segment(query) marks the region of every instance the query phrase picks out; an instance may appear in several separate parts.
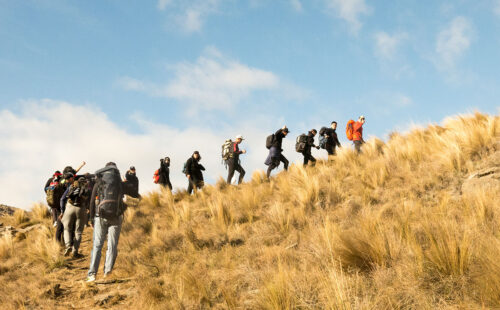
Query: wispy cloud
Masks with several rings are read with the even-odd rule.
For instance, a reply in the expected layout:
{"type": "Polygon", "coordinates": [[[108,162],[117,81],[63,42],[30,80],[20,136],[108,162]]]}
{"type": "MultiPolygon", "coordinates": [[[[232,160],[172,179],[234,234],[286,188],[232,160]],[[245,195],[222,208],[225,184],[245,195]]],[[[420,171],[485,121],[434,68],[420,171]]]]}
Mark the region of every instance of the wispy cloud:
{"type": "Polygon", "coordinates": [[[115,161],[123,174],[130,165],[135,165],[140,181],[140,189],[143,193],[155,188],[152,179],[153,173],[159,166],[159,159],[169,155],[172,159],[171,176],[173,186],[183,188],[188,185],[185,176],[181,173],[183,164],[190,156],[194,150],[200,151],[203,157],[203,163],[207,170],[205,174],[207,182],[214,182],[218,176],[227,173],[221,164],[220,153],[220,145],[227,139],[241,133],[246,137],[242,148],[251,150],[241,159],[248,173],[247,180],[255,169],[262,169],[267,150],[261,146],[267,134],[263,124],[254,119],[249,123],[239,124],[238,128],[220,128],[216,130],[205,128],[200,124],[194,124],[182,130],[164,124],[151,122],[138,118],[132,120],[141,128],[140,133],[130,133],[119,124],[114,122],[104,113],[94,106],[83,106],[60,101],[46,99],[20,102],[18,112],[4,109],[0,111],[0,150],[0,187],[2,191],[1,202],[18,207],[28,208],[32,202],[44,200],[44,194],[41,187],[55,170],[59,170],[68,165],[78,166],[83,160],[88,163],[81,172],[92,172],[102,167],[106,162],[115,161]],[[60,128],[74,128],[74,119],[85,125],[85,130],[72,130],[70,140],[67,133],[60,128]],[[29,171],[29,178],[24,174],[19,171],[29,171]]]}
{"type": "Polygon", "coordinates": [[[304,92],[299,88],[283,81],[273,72],[251,67],[226,57],[216,49],[212,47],[206,49],[203,54],[193,63],[188,62],[172,65],[173,78],[164,84],[157,84],[143,81],[130,77],[122,77],[117,81],[118,85],[127,90],[144,92],[151,96],[174,99],[187,108],[187,112],[191,114],[203,111],[219,110],[226,111],[236,107],[242,100],[251,96],[253,92],[266,91],[274,91],[286,93],[297,98],[304,96],[304,92]]]}
{"type": "Polygon", "coordinates": [[[471,44],[473,33],[473,28],[471,22],[466,18],[461,16],[457,16],[443,29],[437,35],[435,51],[438,57],[436,61],[436,66],[442,70],[451,70],[455,68],[456,63],[464,54],[469,48],[471,44]]]}
{"type": "Polygon", "coordinates": [[[303,11],[303,7],[301,1],[299,0],[290,0],[290,3],[293,9],[298,12],[302,12],[303,11]]]}
{"type": "Polygon", "coordinates": [[[324,0],[326,4],[327,8],[331,13],[347,22],[350,26],[352,32],[356,34],[360,30],[362,26],[362,22],[360,20],[360,15],[367,15],[372,12],[372,8],[368,6],[364,0],[324,0]]]}
{"type": "Polygon", "coordinates": [[[375,55],[382,59],[392,59],[396,54],[401,43],[409,37],[406,33],[396,33],[392,35],[382,31],[374,34],[375,44],[375,55]]]}
{"type": "Polygon", "coordinates": [[[498,16],[500,16],[500,0],[495,0],[493,6],[494,4],[493,8],[493,12],[498,16]]]}
{"type": "Polygon", "coordinates": [[[171,28],[173,26],[187,33],[201,32],[206,19],[211,15],[217,13],[223,0],[196,0],[192,1],[174,0],[158,0],[157,5],[158,10],[166,12],[168,16],[168,21],[173,21],[174,25],[170,25],[171,28]]]}

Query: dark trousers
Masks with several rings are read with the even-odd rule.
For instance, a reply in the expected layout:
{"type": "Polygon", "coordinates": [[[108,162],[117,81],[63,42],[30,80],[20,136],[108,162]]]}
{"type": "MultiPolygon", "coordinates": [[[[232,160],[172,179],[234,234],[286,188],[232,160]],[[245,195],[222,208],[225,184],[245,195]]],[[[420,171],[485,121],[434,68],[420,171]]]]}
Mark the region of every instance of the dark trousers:
{"type": "Polygon", "coordinates": [[[172,192],[172,185],[170,181],[169,181],[165,183],[160,183],[161,186],[166,187],[170,189],[172,192]]]}
{"type": "Polygon", "coordinates": [[[202,180],[198,180],[194,178],[190,178],[189,181],[188,189],[187,190],[189,194],[192,194],[193,190],[196,189],[200,189],[202,188],[204,184],[202,180]]]}
{"type": "Polygon", "coordinates": [[[355,148],[355,150],[358,154],[361,153],[361,147],[363,143],[361,140],[356,140],[354,141],[353,141],[355,148]]]}
{"type": "Polygon", "coordinates": [[[228,167],[228,171],[227,184],[231,184],[235,171],[239,172],[239,177],[238,184],[241,184],[243,180],[245,174],[245,170],[242,167],[237,159],[229,159],[227,162],[228,167]]]}
{"type": "Polygon", "coordinates": [[[288,161],[281,153],[279,157],[274,157],[271,159],[271,163],[268,167],[267,172],[267,176],[269,179],[272,170],[278,167],[281,161],[282,162],[283,162],[285,171],[286,170],[288,170],[289,161],[288,161]]]}
{"type": "Polygon", "coordinates": [[[312,155],[311,153],[303,153],[304,158],[303,163],[304,167],[305,165],[306,167],[309,162],[310,161],[314,167],[316,160],[312,155]]]}
{"type": "Polygon", "coordinates": [[[328,153],[328,155],[336,155],[336,145],[332,144],[328,144],[328,142],[325,146],[326,149],[328,153]]]}

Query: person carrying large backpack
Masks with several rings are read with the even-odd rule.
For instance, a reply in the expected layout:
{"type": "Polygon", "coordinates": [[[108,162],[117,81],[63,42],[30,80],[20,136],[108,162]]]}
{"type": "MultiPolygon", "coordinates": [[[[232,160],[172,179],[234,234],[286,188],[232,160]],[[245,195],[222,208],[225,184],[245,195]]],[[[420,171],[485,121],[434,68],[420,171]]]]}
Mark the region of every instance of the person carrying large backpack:
{"type": "Polygon", "coordinates": [[[100,262],[102,249],[107,236],[108,242],[104,268],[104,277],[108,276],[111,272],[113,268],[118,254],[117,250],[120,232],[123,220],[123,216],[126,206],[123,201],[124,194],[123,191],[123,184],[120,176],[120,172],[114,162],[108,162],[105,167],[96,172],[96,182],[93,188],[91,196],[90,209],[91,224],[94,229],[93,236],[93,244],[89,270],[88,273],[87,282],[91,282],[95,281],[100,262]]]}
{"type": "Polygon", "coordinates": [[[357,122],[350,120],[347,125],[346,130],[346,134],[348,139],[353,141],[355,149],[355,150],[358,154],[361,153],[361,147],[365,142],[363,138],[363,126],[365,122],[365,118],[364,116],[360,116],[357,122]]]}
{"type": "Polygon", "coordinates": [[[81,177],[76,181],[71,177],[72,173],[68,173],[69,179],[69,185],[61,200],[61,221],[64,227],[65,256],[69,255],[71,251],[74,258],[82,256],[78,252],[84,228],[87,221],[87,207],[90,196],[90,191],[88,187],[88,182],[85,177],[81,177]]]}
{"type": "Polygon", "coordinates": [[[328,153],[328,155],[336,155],[336,147],[341,147],[336,131],[337,126],[337,122],[333,121],[331,124],[330,128],[325,128],[321,130],[319,134],[325,139],[324,146],[328,153]]]}
{"type": "Polygon", "coordinates": [[[316,129],[312,129],[312,130],[308,132],[307,136],[303,135],[300,136],[305,136],[303,148],[300,150],[303,156],[304,156],[303,165],[306,166],[310,161],[314,167],[314,164],[315,166],[316,160],[312,155],[311,149],[314,147],[318,149],[320,148],[319,146],[315,146],[314,142],[314,138],[317,133],[316,129]]]}
{"type": "Polygon", "coordinates": [[[201,157],[198,151],[195,151],[191,157],[186,161],[185,166],[184,172],[188,179],[189,183],[187,191],[190,195],[194,190],[200,189],[204,186],[203,171],[205,170],[204,166],[199,163],[201,157]]]}
{"type": "Polygon", "coordinates": [[[242,135],[238,135],[234,142],[230,141],[230,150],[225,150],[223,145],[223,158],[226,157],[225,161],[228,168],[228,172],[227,183],[230,184],[236,170],[239,174],[238,184],[241,184],[243,180],[246,171],[242,168],[239,156],[246,153],[246,150],[239,150],[239,144],[244,140],[242,135]]]}
{"type": "Polygon", "coordinates": [[[288,170],[289,161],[283,156],[282,141],[287,135],[289,133],[289,129],[285,126],[276,131],[276,133],[268,137],[266,141],[266,146],[269,150],[269,154],[265,162],[266,165],[268,165],[267,174],[267,178],[269,178],[272,170],[279,167],[280,162],[283,162],[285,170],[288,170]]]}
{"type": "Polygon", "coordinates": [[[52,219],[54,228],[55,226],[56,228],[58,219],[60,206],[60,200],[65,190],[64,185],[62,181],[63,177],[62,178],[62,174],[59,170],[55,171],[52,177],[48,179],[45,185],[44,190],[46,194],[46,200],[48,205],[51,209],[52,219]]]}
{"type": "Polygon", "coordinates": [[[173,187],[170,180],[169,174],[170,174],[169,166],[170,168],[170,158],[168,157],[163,158],[165,159],[160,159],[160,167],[158,170],[158,184],[159,184],[164,187],[168,187],[171,191],[173,187]]]}

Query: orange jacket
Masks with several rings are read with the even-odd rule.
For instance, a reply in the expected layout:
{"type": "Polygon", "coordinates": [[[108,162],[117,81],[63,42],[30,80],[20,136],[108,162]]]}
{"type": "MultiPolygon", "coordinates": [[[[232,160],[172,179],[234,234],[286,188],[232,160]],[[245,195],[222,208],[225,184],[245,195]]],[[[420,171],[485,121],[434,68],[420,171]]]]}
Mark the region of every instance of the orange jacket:
{"type": "Polygon", "coordinates": [[[363,127],[362,129],[363,123],[356,121],[353,125],[353,141],[363,141],[363,127]]]}

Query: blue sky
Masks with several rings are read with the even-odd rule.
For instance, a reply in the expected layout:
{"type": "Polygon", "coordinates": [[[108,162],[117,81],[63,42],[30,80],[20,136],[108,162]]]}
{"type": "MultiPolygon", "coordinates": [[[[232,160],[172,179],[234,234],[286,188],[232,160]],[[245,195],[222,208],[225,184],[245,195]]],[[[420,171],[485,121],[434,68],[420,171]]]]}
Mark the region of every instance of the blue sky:
{"type": "MultiPolygon", "coordinates": [[[[37,0],[16,1],[0,0],[0,121],[4,124],[0,132],[0,186],[4,191],[20,169],[31,167],[35,179],[20,190],[9,189],[0,195],[0,202],[21,205],[43,198],[38,185],[56,168],[86,160],[90,170],[99,168],[110,156],[121,163],[124,171],[130,163],[138,166],[145,190],[153,189],[150,179],[160,156],[175,155],[175,172],[193,149],[205,150],[204,161],[211,168],[207,179],[212,180],[225,173],[220,163],[218,150],[223,139],[240,133],[247,136],[247,171],[261,168],[265,150],[262,146],[265,135],[287,123],[294,137],[310,128],[319,128],[336,119],[342,132],[347,120],[363,114],[367,117],[365,133],[383,138],[392,130],[407,130],[412,123],[440,122],[446,116],[478,110],[498,114],[500,74],[500,0],[466,1],[274,0],[235,0],[83,1],[37,0]],[[102,139],[97,143],[84,134],[51,135],[62,126],[73,127],[102,139]],[[46,145],[58,150],[55,156],[46,145]]],[[[299,160],[290,138],[288,156],[299,160]]],[[[185,187],[183,176],[173,176],[178,187],[185,187]]]]}

